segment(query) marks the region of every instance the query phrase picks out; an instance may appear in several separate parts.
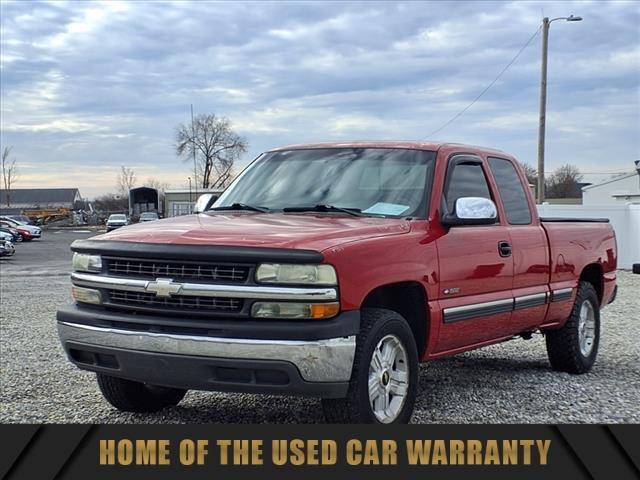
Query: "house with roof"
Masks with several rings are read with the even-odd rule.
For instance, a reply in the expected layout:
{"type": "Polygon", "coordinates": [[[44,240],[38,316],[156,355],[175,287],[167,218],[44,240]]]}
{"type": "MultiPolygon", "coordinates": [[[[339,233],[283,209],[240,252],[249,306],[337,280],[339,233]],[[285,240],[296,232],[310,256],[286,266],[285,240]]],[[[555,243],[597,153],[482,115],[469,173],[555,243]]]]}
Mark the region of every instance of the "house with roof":
{"type": "Polygon", "coordinates": [[[583,205],[610,205],[630,203],[640,203],[640,160],[636,162],[636,172],[621,175],[603,182],[586,186],[582,188],[583,198],[583,205]]]}
{"type": "Polygon", "coordinates": [[[55,209],[60,208],[73,209],[82,202],[82,197],[78,188],[46,188],[42,189],[12,189],[8,191],[4,189],[0,190],[0,212],[4,214],[19,214],[21,211],[31,209],[55,209]]]}

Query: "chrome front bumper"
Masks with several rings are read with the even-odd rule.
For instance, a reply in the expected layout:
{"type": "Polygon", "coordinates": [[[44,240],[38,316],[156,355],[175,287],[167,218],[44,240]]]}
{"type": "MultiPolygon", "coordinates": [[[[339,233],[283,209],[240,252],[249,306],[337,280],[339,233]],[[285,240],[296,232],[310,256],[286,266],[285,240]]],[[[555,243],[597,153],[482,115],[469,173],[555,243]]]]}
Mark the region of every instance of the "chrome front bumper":
{"type": "Polygon", "coordinates": [[[304,380],[310,382],[348,382],[351,376],[357,338],[353,336],[316,340],[270,340],[227,338],[183,335],[162,333],[140,332],[64,322],[58,321],[58,332],[63,345],[68,341],[97,346],[147,352],[228,359],[251,360],[275,360],[289,362],[295,366],[304,380]]]}

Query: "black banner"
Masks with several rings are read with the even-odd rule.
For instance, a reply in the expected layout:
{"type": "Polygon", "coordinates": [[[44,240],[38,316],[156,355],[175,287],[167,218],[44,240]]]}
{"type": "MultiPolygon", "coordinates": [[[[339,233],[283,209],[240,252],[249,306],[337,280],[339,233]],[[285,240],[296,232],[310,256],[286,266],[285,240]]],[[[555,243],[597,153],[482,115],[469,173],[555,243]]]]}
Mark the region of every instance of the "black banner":
{"type": "Polygon", "coordinates": [[[334,425],[128,425],[106,426],[78,425],[3,425],[0,431],[4,440],[0,478],[15,479],[160,479],[167,478],[308,479],[380,477],[390,475],[406,478],[410,475],[442,479],[478,478],[505,479],[601,479],[615,480],[640,478],[640,451],[637,426],[564,425],[560,426],[525,425],[416,425],[389,427],[334,425]]]}

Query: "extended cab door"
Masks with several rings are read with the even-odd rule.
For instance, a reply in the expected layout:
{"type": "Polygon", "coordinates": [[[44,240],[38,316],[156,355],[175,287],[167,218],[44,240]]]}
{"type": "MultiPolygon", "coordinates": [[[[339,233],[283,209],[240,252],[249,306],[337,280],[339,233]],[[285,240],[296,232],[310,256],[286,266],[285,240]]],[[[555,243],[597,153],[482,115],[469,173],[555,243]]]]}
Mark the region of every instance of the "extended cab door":
{"type": "MultiPolygon", "coordinates": [[[[490,225],[451,226],[445,234],[436,240],[440,277],[439,301],[443,316],[435,349],[436,353],[466,347],[508,335],[513,304],[511,288],[513,277],[513,258],[509,250],[510,240],[504,219],[500,218],[498,223],[490,225]]],[[[474,155],[452,155],[448,160],[442,195],[442,210],[452,212],[457,199],[463,197],[481,197],[491,199],[497,204],[498,200],[492,193],[488,179],[488,167],[483,159],[474,155]]]]}
{"type": "Polygon", "coordinates": [[[535,206],[532,198],[525,188],[524,178],[519,175],[512,160],[503,158],[488,156],[488,164],[496,185],[503,209],[512,248],[513,266],[514,272],[512,291],[514,298],[514,312],[511,319],[512,333],[519,333],[535,328],[541,324],[546,316],[548,296],[549,266],[549,253],[547,237],[534,210],[535,206]]]}

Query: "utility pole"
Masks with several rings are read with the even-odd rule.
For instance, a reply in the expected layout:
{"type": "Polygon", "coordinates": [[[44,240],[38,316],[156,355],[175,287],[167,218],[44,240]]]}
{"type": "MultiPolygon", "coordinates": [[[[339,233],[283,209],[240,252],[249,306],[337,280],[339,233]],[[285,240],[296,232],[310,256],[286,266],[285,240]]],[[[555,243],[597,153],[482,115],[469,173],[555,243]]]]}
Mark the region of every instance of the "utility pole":
{"type": "Polygon", "coordinates": [[[538,145],[537,185],[537,203],[540,204],[544,203],[545,194],[544,159],[545,161],[545,138],[546,116],[547,77],[548,40],[550,22],[548,17],[544,17],[542,27],[542,55],[541,76],[540,95],[539,118],[538,145]]]}
{"type": "Polygon", "coordinates": [[[191,115],[192,137],[192,148],[194,168],[194,176],[195,196],[197,201],[198,193],[197,165],[196,161],[195,140],[194,118],[193,111],[193,104],[191,104],[191,115]]]}
{"type": "Polygon", "coordinates": [[[547,87],[547,69],[548,47],[548,40],[550,24],[554,21],[559,20],[564,20],[570,22],[581,21],[582,18],[571,15],[568,17],[559,17],[550,20],[547,16],[543,18],[542,29],[542,51],[541,74],[540,96],[539,117],[538,147],[537,184],[537,204],[543,204],[545,197],[545,179],[544,174],[545,152],[546,107],[547,87]]]}

